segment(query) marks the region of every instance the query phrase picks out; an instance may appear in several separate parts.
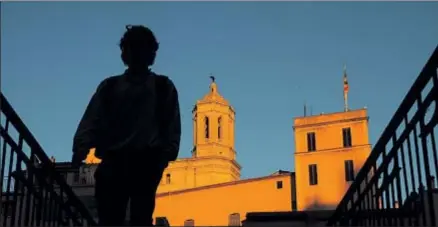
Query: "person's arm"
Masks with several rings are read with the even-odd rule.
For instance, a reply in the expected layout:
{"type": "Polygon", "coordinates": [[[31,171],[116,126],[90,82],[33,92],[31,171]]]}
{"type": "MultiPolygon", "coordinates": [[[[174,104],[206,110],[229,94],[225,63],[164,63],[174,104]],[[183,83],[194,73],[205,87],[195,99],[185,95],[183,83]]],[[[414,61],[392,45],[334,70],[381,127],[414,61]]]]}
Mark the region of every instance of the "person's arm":
{"type": "Polygon", "coordinates": [[[92,97],[79,124],[73,140],[73,151],[72,164],[76,166],[80,165],[86,158],[91,148],[95,147],[96,131],[101,109],[102,89],[106,81],[102,81],[99,85],[92,97]]]}
{"type": "Polygon", "coordinates": [[[169,78],[168,83],[168,90],[169,92],[165,101],[165,116],[167,116],[164,122],[164,127],[166,128],[165,133],[166,133],[165,138],[167,138],[164,145],[165,152],[166,152],[169,160],[167,161],[172,161],[176,160],[179,152],[181,132],[181,124],[179,104],[178,93],[176,88],[173,83],[169,78]]]}

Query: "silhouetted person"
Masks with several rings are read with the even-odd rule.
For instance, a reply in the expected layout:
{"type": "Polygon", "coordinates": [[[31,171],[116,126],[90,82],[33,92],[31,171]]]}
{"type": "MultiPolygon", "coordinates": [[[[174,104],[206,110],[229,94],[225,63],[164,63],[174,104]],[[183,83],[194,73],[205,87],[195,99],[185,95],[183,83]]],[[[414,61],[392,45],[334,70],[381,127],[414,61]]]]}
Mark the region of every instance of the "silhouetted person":
{"type": "Polygon", "coordinates": [[[143,26],[126,26],[127,30],[120,41],[121,57],[128,69],[121,75],[110,77],[101,82],[91,100],[80,123],[74,138],[72,163],[79,167],[91,148],[96,148],[95,155],[102,160],[95,173],[95,192],[100,226],[119,226],[124,224],[128,201],[130,200],[130,225],[135,226],[151,226],[153,213],[155,206],[155,195],[164,170],[167,166],[168,162],[176,159],[179,151],[181,127],[178,96],[177,91],[173,83],[168,77],[154,74],[149,68],[154,62],[159,45],[152,31],[143,26]]]}

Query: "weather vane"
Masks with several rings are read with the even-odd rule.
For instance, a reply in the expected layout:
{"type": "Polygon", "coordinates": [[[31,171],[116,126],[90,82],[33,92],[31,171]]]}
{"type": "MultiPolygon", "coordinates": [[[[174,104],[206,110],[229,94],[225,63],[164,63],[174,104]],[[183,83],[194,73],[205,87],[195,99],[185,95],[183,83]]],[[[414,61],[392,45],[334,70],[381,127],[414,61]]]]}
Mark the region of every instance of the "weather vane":
{"type": "Polygon", "coordinates": [[[213,83],[214,81],[215,83],[215,78],[212,74],[211,72],[210,75],[211,76],[209,76],[213,83]]]}

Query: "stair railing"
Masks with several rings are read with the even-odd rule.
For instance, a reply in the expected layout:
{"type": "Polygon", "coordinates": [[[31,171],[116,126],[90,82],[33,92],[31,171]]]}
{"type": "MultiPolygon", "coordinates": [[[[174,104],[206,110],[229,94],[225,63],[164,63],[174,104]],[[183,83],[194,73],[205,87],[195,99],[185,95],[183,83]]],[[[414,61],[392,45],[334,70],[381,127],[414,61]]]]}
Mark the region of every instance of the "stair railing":
{"type": "Polygon", "coordinates": [[[0,180],[0,226],[8,227],[17,226],[91,226],[96,225],[95,221],[86,207],[82,202],[75,194],[64,178],[55,170],[55,165],[49,158],[33,135],[20,118],[3,94],[1,94],[0,105],[1,112],[0,119],[0,180]]]}
{"type": "Polygon", "coordinates": [[[438,175],[438,156],[436,138],[438,119],[438,47],[437,47],[405,97],[374,147],[369,157],[357,175],[355,180],[347,191],[327,225],[332,226],[437,226],[438,222],[436,214],[438,213],[438,191],[435,186],[438,175]]]}

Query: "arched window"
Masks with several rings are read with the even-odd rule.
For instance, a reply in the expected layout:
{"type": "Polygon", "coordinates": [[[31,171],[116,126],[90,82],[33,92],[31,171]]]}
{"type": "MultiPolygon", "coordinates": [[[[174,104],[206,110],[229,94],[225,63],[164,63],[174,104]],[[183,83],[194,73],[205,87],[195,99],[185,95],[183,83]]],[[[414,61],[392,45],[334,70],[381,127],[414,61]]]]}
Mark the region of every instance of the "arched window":
{"type": "Polygon", "coordinates": [[[229,217],[229,222],[228,226],[239,226],[241,225],[240,218],[240,214],[238,213],[232,213],[234,214],[230,214],[229,217]]]}
{"type": "Polygon", "coordinates": [[[221,139],[222,129],[222,119],[220,116],[218,119],[218,139],[221,139]]]}
{"type": "Polygon", "coordinates": [[[209,118],[207,117],[206,116],[204,121],[205,125],[205,138],[208,139],[209,137],[209,118]]]}
{"type": "Polygon", "coordinates": [[[184,222],[184,226],[190,227],[194,227],[195,225],[195,223],[193,219],[189,219],[184,222]]]}
{"type": "Polygon", "coordinates": [[[170,184],[171,182],[171,176],[168,172],[168,174],[166,174],[166,184],[170,184]]]}
{"type": "Polygon", "coordinates": [[[168,219],[165,217],[156,217],[155,220],[155,224],[156,222],[155,226],[161,226],[166,227],[164,226],[169,227],[170,225],[168,219]]]}

